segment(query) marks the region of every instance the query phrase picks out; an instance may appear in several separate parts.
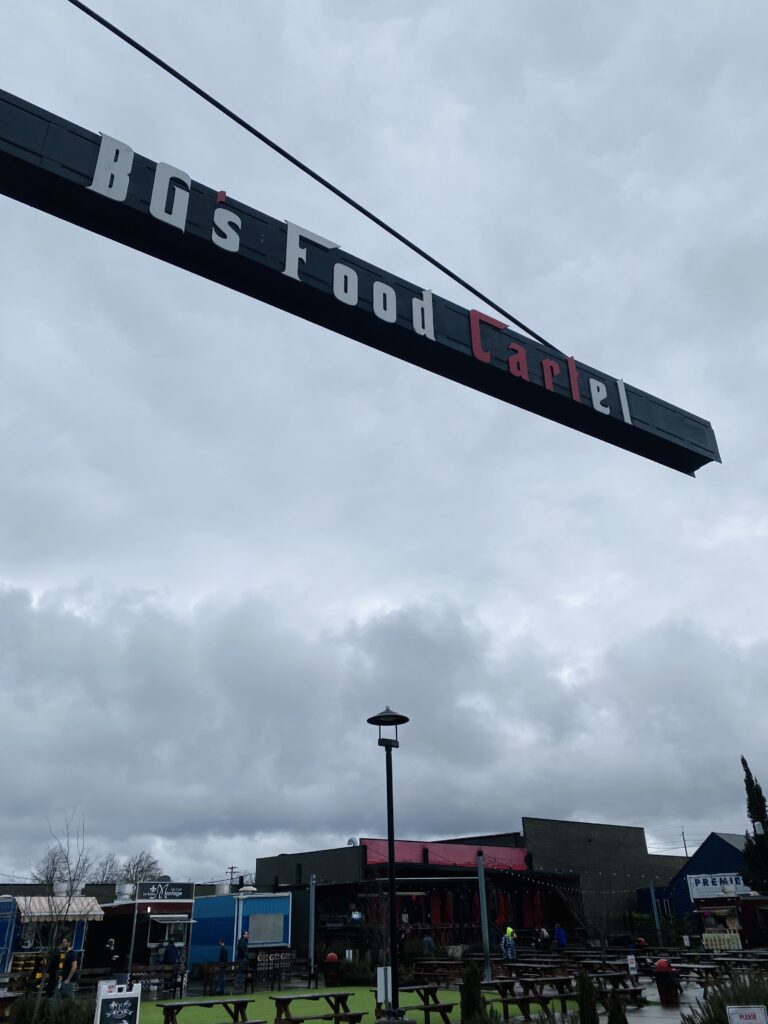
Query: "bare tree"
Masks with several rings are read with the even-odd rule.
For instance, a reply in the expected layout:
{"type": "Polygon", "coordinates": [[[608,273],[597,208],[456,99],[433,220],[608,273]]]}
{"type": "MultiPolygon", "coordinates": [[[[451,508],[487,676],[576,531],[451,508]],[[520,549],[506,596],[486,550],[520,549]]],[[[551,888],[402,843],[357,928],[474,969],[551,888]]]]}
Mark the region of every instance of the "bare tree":
{"type": "Polygon", "coordinates": [[[83,820],[76,825],[73,814],[65,814],[62,833],[58,834],[49,826],[51,841],[44,855],[32,871],[32,877],[46,888],[44,896],[48,904],[45,920],[35,926],[38,933],[34,944],[43,951],[43,961],[40,965],[43,977],[37,993],[32,1016],[33,1023],[39,1019],[42,995],[52,989],[58,962],[57,948],[71,927],[69,923],[73,918],[73,902],[80,892],[90,871],[92,862],[85,844],[85,828],[83,820]]]}
{"type": "Polygon", "coordinates": [[[32,871],[33,880],[49,887],[50,894],[62,895],[71,897],[79,893],[91,870],[92,862],[85,844],[85,827],[82,818],[79,824],[73,827],[73,815],[65,815],[63,831],[61,835],[54,833],[49,824],[49,830],[51,841],[44,855],[32,871]]]}
{"type": "Polygon", "coordinates": [[[158,861],[148,852],[143,850],[133,856],[128,858],[122,865],[120,869],[120,880],[127,883],[137,883],[143,881],[157,881],[163,873],[158,861]]]}
{"type": "Polygon", "coordinates": [[[110,884],[119,882],[121,870],[121,864],[119,858],[113,853],[108,853],[93,867],[88,880],[93,883],[102,884],[110,884]]]}

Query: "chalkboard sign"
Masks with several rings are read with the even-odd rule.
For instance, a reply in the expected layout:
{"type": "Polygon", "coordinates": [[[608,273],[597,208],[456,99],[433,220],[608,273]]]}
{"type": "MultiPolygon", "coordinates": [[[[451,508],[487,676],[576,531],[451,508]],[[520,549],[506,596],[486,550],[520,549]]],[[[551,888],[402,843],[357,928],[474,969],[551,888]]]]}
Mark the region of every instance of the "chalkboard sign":
{"type": "Polygon", "coordinates": [[[94,1024],[139,1024],[141,985],[137,983],[131,987],[108,982],[99,984],[94,1024]]]}

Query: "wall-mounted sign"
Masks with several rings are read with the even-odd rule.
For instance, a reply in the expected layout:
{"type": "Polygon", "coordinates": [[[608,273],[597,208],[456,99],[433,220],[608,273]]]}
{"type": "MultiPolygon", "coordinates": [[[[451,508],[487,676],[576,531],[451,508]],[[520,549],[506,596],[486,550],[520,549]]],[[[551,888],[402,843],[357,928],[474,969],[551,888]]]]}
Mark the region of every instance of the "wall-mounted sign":
{"type": "Polygon", "coordinates": [[[509,329],[503,322],[478,310],[468,310],[350,255],[326,237],[287,221],[279,221],[192,180],[187,171],[137,155],[128,143],[104,134],[96,135],[0,90],[0,190],[11,197],[263,301],[462,384],[688,474],[720,458],[710,423],[605,373],[509,329]]]}
{"type": "Polygon", "coordinates": [[[740,874],[736,873],[728,873],[716,874],[690,874],[686,875],[691,899],[710,897],[719,897],[730,895],[748,894],[751,890],[744,882],[740,874]]]}
{"type": "Polygon", "coordinates": [[[150,882],[142,882],[137,885],[137,901],[163,901],[194,900],[194,883],[150,882]]]}

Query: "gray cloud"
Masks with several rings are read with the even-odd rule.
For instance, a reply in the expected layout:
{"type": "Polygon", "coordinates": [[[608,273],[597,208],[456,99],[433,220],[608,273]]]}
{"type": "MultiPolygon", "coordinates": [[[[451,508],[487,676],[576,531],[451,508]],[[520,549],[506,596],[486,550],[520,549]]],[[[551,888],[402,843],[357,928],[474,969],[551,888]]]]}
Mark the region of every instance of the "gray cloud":
{"type": "MultiPolygon", "coordinates": [[[[11,783],[1,812],[0,871],[24,870],[66,808],[80,807],[96,848],[149,845],[179,874],[215,873],[233,860],[383,831],[383,766],[365,718],[388,702],[412,716],[397,757],[398,827],[413,837],[511,828],[523,812],[643,822],[660,846],[678,841],[674,829],[741,828],[744,822],[738,756],[763,705],[766,466],[761,271],[765,232],[765,10],[757,3],[672,8],[665,3],[485,5],[481,16],[461,3],[357,7],[331,2],[230,5],[212,44],[210,12],[200,5],[103,2],[100,9],[577,357],[714,421],[725,461],[690,480],[467,390],[2,198],[0,358],[0,667],[5,735],[0,764],[11,783]]],[[[255,207],[322,233],[363,257],[467,306],[473,299],[65,5],[7,5],[2,87],[91,129],[106,131],[255,207]]],[[[760,776],[759,750],[744,750],[760,776]]]]}

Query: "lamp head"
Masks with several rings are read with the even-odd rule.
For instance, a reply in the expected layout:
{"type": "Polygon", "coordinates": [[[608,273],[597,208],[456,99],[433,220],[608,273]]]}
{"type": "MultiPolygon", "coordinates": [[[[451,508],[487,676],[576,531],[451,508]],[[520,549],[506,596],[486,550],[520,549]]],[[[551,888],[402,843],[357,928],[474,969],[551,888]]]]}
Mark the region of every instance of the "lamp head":
{"type": "Polygon", "coordinates": [[[397,735],[397,730],[399,725],[403,725],[409,721],[408,717],[398,713],[386,706],[383,711],[367,719],[368,723],[379,728],[379,745],[387,747],[395,747],[399,746],[397,735]],[[394,728],[395,732],[394,739],[382,737],[381,728],[394,728]]]}

